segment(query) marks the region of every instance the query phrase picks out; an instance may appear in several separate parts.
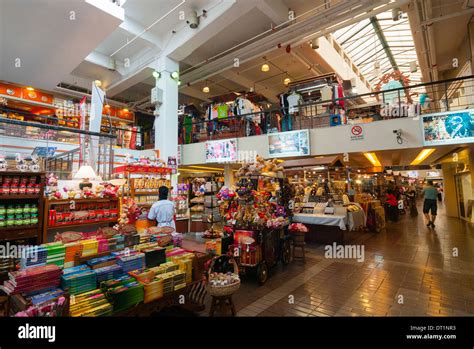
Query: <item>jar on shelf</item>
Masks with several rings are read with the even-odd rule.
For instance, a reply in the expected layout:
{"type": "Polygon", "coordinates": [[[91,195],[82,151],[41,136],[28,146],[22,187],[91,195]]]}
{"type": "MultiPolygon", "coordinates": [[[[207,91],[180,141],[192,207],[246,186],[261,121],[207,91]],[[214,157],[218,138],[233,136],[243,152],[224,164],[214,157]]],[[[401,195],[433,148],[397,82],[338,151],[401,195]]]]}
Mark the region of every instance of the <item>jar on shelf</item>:
{"type": "Polygon", "coordinates": [[[23,214],[23,205],[19,204],[17,206],[16,204],[15,210],[15,214],[23,214]]]}
{"type": "Polygon", "coordinates": [[[23,225],[30,225],[31,223],[31,218],[30,214],[24,214],[23,217],[23,225]]]}
{"type": "Polygon", "coordinates": [[[6,215],[6,209],[5,205],[0,205],[0,215],[6,215]]]}
{"type": "Polygon", "coordinates": [[[10,227],[15,225],[15,216],[13,215],[7,215],[6,224],[6,226],[10,227]]]}
{"type": "Polygon", "coordinates": [[[36,214],[31,214],[30,220],[30,224],[35,225],[33,224],[38,224],[38,215],[36,214]]]}
{"type": "Polygon", "coordinates": [[[31,213],[31,208],[30,204],[25,204],[23,208],[23,213],[29,213],[27,214],[31,213]]]}

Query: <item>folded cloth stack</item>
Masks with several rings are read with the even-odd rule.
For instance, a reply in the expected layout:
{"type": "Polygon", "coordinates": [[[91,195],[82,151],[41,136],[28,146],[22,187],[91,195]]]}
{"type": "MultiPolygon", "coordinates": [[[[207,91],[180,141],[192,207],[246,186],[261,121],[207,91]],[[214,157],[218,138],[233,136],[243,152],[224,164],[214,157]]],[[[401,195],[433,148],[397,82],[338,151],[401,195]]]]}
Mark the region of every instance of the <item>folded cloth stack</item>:
{"type": "Polygon", "coordinates": [[[30,267],[46,265],[48,253],[47,249],[43,246],[28,246],[23,249],[22,254],[20,260],[20,267],[22,270],[30,267]]]}
{"type": "Polygon", "coordinates": [[[54,264],[62,268],[64,267],[65,255],[66,249],[64,244],[60,242],[53,242],[51,243],[43,244],[42,246],[46,248],[47,252],[47,264],[54,264]]]}
{"type": "Polygon", "coordinates": [[[69,290],[70,295],[75,295],[95,289],[97,284],[96,278],[96,274],[90,268],[85,265],[81,265],[76,267],[64,269],[64,273],[61,279],[61,287],[65,290],[69,290]]]}
{"type": "Polygon", "coordinates": [[[89,317],[106,316],[112,315],[113,311],[113,307],[109,302],[102,291],[97,289],[91,291],[83,293],[79,295],[75,296],[74,302],[70,306],[70,314],[72,317],[85,316],[89,317]]]}
{"type": "Polygon", "coordinates": [[[60,279],[62,272],[58,266],[54,265],[46,265],[42,266],[36,266],[23,270],[10,272],[8,275],[9,279],[3,283],[3,289],[8,295],[20,293],[25,293],[25,294],[43,291],[58,287],[60,283],[60,279]]]}
{"type": "Polygon", "coordinates": [[[140,235],[138,234],[133,234],[129,235],[124,235],[125,239],[124,240],[125,247],[127,247],[139,244],[140,242],[140,235]]]}
{"type": "Polygon", "coordinates": [[[160,276],[156,276],[152,281],[147,283],[143,283],[144,287],[144,303],[148,303],[154,300],[162,298],[164,294],[163,291],[163,280],[160,276]]]}
{"type": "Polygon", "coordinates": [[[15,258],[10,258],[0,257],[0,273],[5,272],[7,272],[15,268],[15,264],[16,264],[15,258]]]}
{"type": "Polygon", "coordinates": [[[118,312],[123,311],[135,305],[144,301],[144,289],[142,284],[138,282],[133,278],[128,275],[117,279],[106,281],[101,283],[102,290],[105,291],[106,296],[113,305],[114,312],[118,312]]]}
{"type": "Polygon", "coordinates": [[[145,249],[156,247],[160,246],[155,242],[147,242],[145,243],[141,243],[137,245],[133,246],[133,249],[140,252],[144,250],[145,249]]]}
{"type": "Polygon", "coordinates": [[[98,252],[98,241],[94,239],[90,239],[86,240],[81,240],[80,242],[82,245],[82,256],[85,257],[96,255],[98,252]]]}
{"type": "Polygon", "coordinates": [[[53,301],[60,297],[64,295],[64,291],[63,290],[59,288],[55,288],[55,289],[37,294],[28,298],[31,300],[32,305],[38,305],[53,301]]]}
{"type": "Polygon", "coordinates": [[[107,266],[114,265],[117,263],[117,259],[115,255],[107,255],[109,256],[105,256],[91,259],[86,262],[86,263],[89,267],[93,269],[102,268],[107,266]]]}
{"type": "Polygon", "coordinates": [[[135,253],[137,254],[123,255],[118,257],[117,264],[122,267],[124,273],[126,273],[133,270],[140,269],[144,269],[145,267],[145,255],[142,253],[135,253]]]}
{"type": "Polygon", "coordinates": [[[171,262],[168,262],[164,263],[159,265],[159,266],[151,268],[148,269],[152,271],[156,274],[154,275],[158,275],[166,273],[180,269],[179,268],[179,266],[175,263],[171,262]]]}
{"type": "Polygon", "coordinates": [[[192,258],[191,258],[185,254],[184,254],[180,256],[176,256],[172,258],[173,262],[179,266],[179,270],[183,271],[185,273],[186,277],[186,283],[191,283],[192,281],[192,264],[194,256],[194,254],[192,254],[192,258]]]}
{"type": "Polygon", "coordinates": [[[100,238],[96,240],[98,241],[98,252],[104,252],[109,250],[108,247],[108,240],[104,238],[100,238]]]}
{"type": "Polygon", "coordinates": [[[162,280],[163,278],[163,292],[165,295],[170,293],[186,286],[186,276],[184,272],[177,270],[171,272],[158,275],[162,280]]]}
{"type": "Polygon", "coordinates": [[[119,265],[114,264],[112,265],[111,265],[99,268],[93,270],[96,274],[97,283],[100,285],[101,282],[109,280],[118,278],[124,274],[122,269],[119,265]]]}
{"type": "Polygon", "coordinates": [[[117,239],[115,238],[109,238],[108,240],[107,238],[108,250],[109,251],[115,251],[117,248],[117,239]]]}
{"type": "Polygon", "coordinates": [[[79,255],[79,257],[82,253],[82,244],[79,242],[72,242],[64,245],[65,247],[65,251],[64,268],[70,268],[74,266],[75,255],[79,255]]]}

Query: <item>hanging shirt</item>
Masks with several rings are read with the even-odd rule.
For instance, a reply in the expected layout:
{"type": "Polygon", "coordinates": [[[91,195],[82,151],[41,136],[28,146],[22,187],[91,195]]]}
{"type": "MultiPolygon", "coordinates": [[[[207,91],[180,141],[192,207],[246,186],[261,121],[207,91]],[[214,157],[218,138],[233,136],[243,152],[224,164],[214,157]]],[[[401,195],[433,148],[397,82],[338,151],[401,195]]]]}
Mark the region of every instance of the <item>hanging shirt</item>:
{"type": "Polygon", "coordinates": [[[210,113],[210,120],[213,120],[218,118],[218,107],[215,105],[214,104],[211,108],[210,113]]]}
{"type": "MultiPolygon", "coordinates": [[[[240,98],[236,99],[237,109],[238,115],[244,115],[248,114],[253,113],[254,109],[254,105],[247,99],[238,97],[240,98]]],[[[254,116],[250,115],[246,117],[252,119],[253,117],[254,116]]]]}
{"type": "Polygon", "coordinates": [[[293,93],[289,95],[287,99],[289,107],[289,113],[293,113],[298,112],[298,104],[300,104],[303,100],[301,95],[297,93],[293,93]]]}
{"type": "Polygon", "coordinates": [[[168,200],[159,200],[153,204],[148,214],[148,219],[157,221],[157,227],[163,227],[167,226],[175,228],[174,216],[175,212],[175,206],[173,202],[168,200]]]}
{"type": "Polygon", "coordinates": [[[257,113],[253,115],[253,121],[258,124],[262,123],[261,122],[262,117],[261,112],[262,111],[260,107],[258,106],[254,106],[254,108],[253,112],[257,113]]]}
{"type": "Polygon", "coordinates": [[[217,110],[218,118],[220,119],[227,118],[228,116],[228,105],[226,104],[222,104],[217,106],[217,110]]]}

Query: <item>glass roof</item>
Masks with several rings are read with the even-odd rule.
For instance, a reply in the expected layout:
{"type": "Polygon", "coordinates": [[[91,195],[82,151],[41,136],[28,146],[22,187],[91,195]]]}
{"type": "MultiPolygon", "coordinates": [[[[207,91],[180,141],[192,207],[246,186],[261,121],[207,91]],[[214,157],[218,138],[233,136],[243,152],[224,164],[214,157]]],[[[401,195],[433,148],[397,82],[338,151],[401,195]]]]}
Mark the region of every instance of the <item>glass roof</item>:
{"type": "MultiPolygon", "coordinates": [[[[393,71],[393,67],[373,26],[370,19],[365,19],[351,26],[344,28],[333,33],[336,40],[370,83],[373,87],[378,82],[378,78],[387,73],[393,71]],[[378,62],[380,69],[376,70],[376,62],[378,62]]],[[[376,16],[386,40],[400,71],[410,79],[410,85],[421,83],[421,72],[419,68],[415,73],[410,73],[410,63],[417,60],[416,51],[414,42],[407,15],[403,13],[403,17],[397,21],[393,21],[391,12],[384,12],[376,16]]]]}

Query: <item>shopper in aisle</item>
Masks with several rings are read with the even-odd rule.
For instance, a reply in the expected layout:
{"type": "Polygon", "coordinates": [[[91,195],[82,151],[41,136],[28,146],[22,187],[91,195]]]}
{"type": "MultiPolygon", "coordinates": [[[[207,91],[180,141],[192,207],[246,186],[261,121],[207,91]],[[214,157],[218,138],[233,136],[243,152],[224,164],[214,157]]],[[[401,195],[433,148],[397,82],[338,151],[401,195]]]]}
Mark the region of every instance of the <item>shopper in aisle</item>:
{"type": "Polygon", "coordinates": [[[425,217],[428,222],[426,227],[436,228],[434,223],[436,219],[437,213],[437,203],[438,191],[434,186],[432,180],[429,180],[426,187],[423,190],[424,201],[423,210],[425,217]],[[431,212],[431,217],[429,216],[431,212]]]}
{"type": "Polygon", "coordinates": [[[174,218],[175,214],[175,206],[172,201],[168,200],[168,196],[169,190],[166,186],[161,186],[159,189],[159,201],[155,202],[152,206],[148,214],[148,219],[151,220],[156,221],[158,227],[171,227],[176,229],[174,218]]]}
{"type": "Polygon", "coordinates": [[[417,211],[416,200],[417,196],[416,192],[415,187],[411,186],[406,193],[410,209],[410,215],[413,217],[418,215],[418,209],[417,211]]]}

